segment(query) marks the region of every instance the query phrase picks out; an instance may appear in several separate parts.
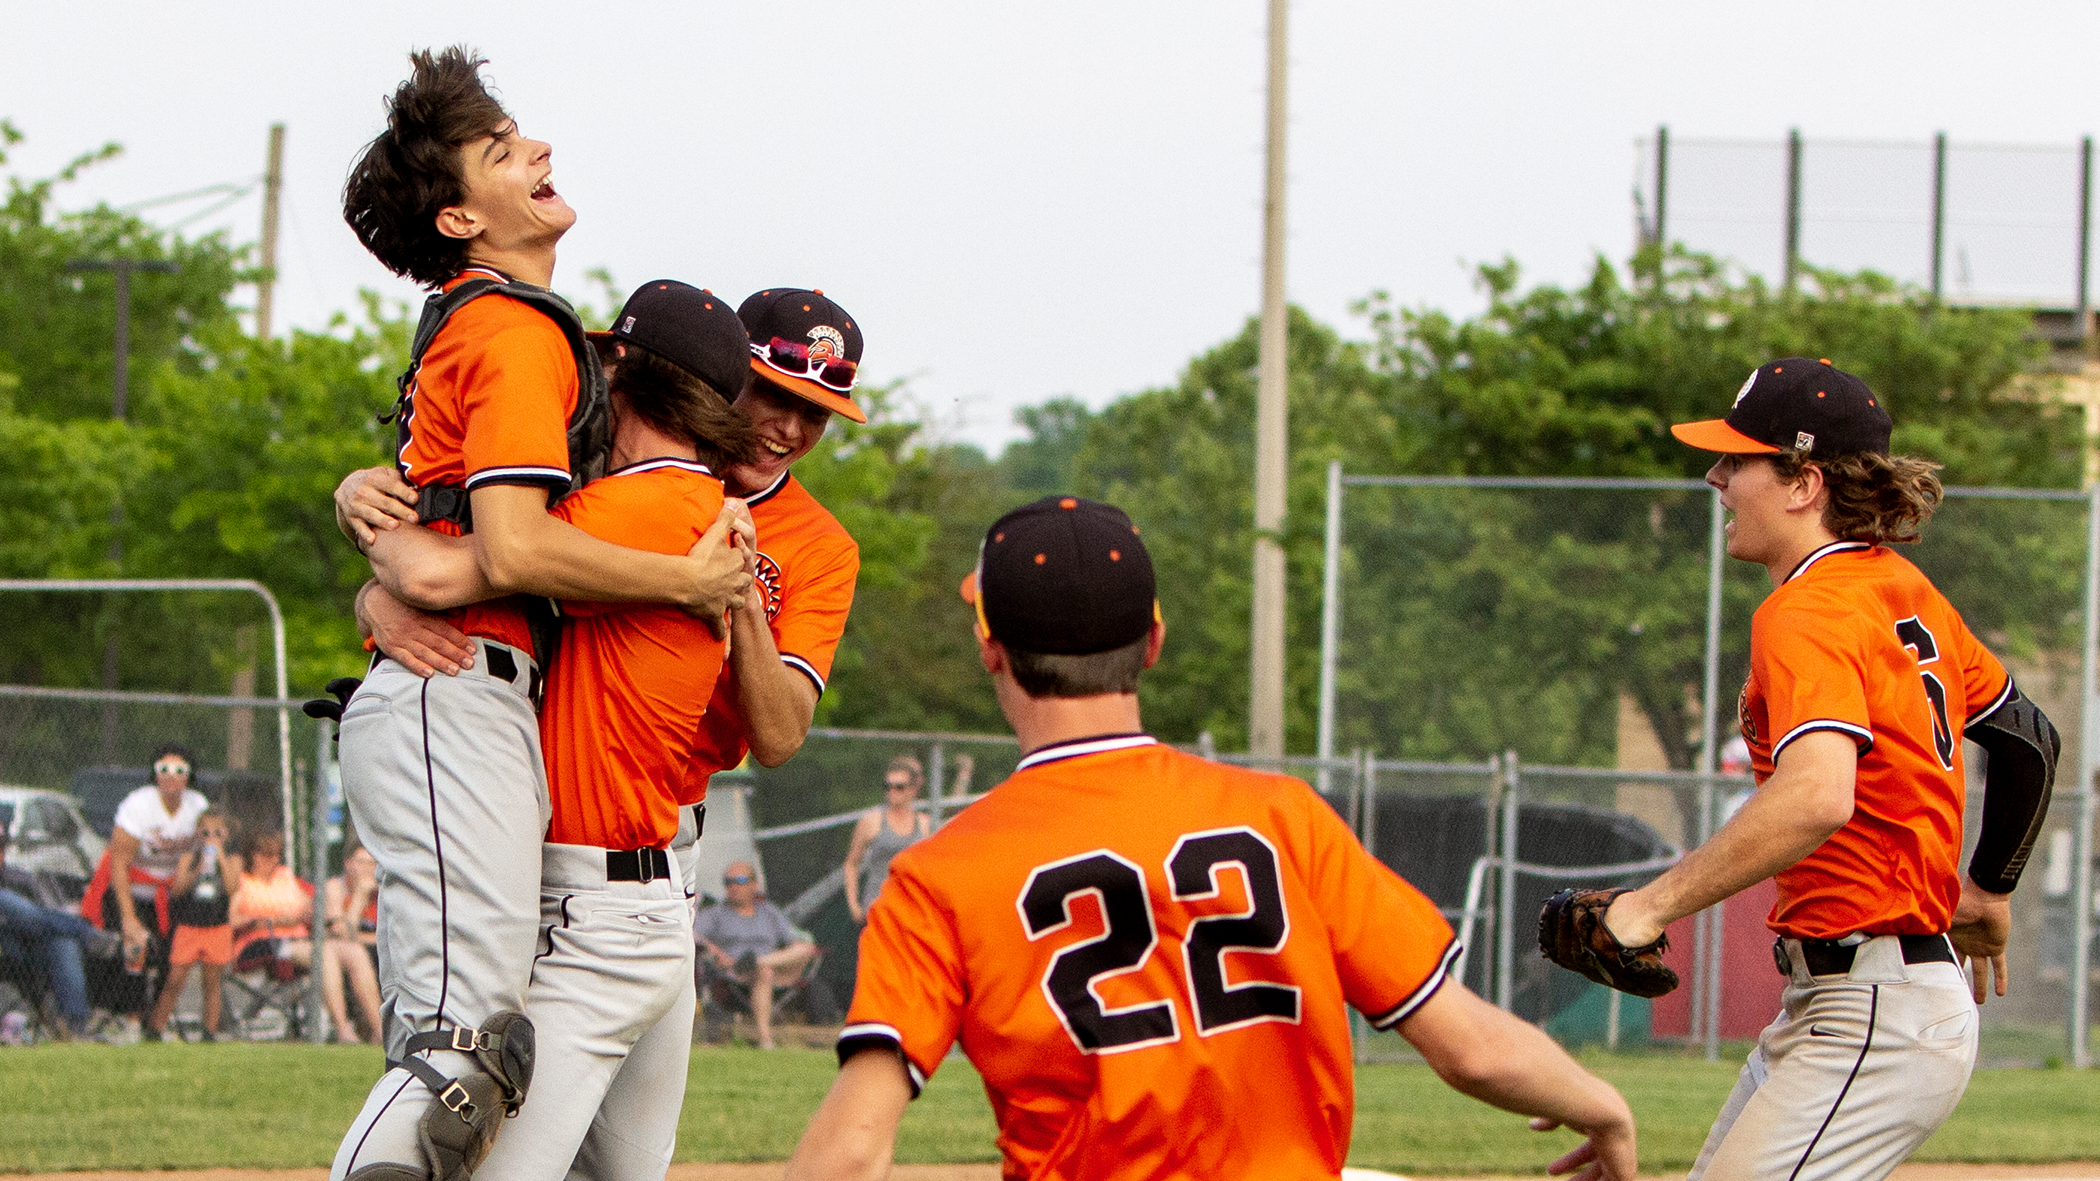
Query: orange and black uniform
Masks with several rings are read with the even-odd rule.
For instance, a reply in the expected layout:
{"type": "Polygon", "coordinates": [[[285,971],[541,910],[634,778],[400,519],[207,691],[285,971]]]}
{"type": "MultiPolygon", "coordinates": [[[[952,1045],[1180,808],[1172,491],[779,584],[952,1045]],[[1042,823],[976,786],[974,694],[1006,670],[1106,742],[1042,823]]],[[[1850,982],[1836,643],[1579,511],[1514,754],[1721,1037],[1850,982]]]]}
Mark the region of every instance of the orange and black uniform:
{"type": "MultiPolygon", "coordinates": [[[[759,544],[757,579],[761,586],[770,629],[783,662],[824,690],[852,602],[859,564],[858,545],[834,517],[788,473],[770,487],[747,498],[759,544]]],[[[725,667],[702,721],[700,741],[687,770],[680,804],[703,802],[711,774],[740,765],[748,749],[731,670],[725,667]]]]}
{"type": "Polygon", "coordinates": [[[998,1124],[1006,1178],[1337,1177],[1349,1148],[1354,1100],[1347,1005],[1387,1028],[1413,1012],[1441,986],[1457,947],[1450,928],[1427,898],[1371,857],[1327,804],[1299,781],[1208,762],[1132,734],[1056,744],[1029,754],[1011,777],[933,836],[899,853],[861,939],[858,985],[839,1054],[892,1047],[902,1054],[915,1094],[957,1039],[983,1078],[998,1124]]]}
{"type": "Polygon", "coordinates": [[[1852,819],[1820,847],[1776,877],[1779,898],[1768,924],[1783,937],[1833,940],[1852,935],[1935,935],[1946,931],[1959,896],[1965,786],[1962,733],[2013,697],[2013,684],[2002,664],[1977,641],[1960,616],[1914,565],[1885,546],[1839,540],[1812,552],[1758,608],[1752,624],[1751,671],[1740,701],[1740,720],[1759,782],[1770,776],[1787,745],[1808,732],[1837,731],[1853,739],[1859,750],[1852,819]]]}
{"type": "MultiPolygon", "coordinates": [[[[579,397],[577,362],[560,328],[543,312],[494,292],[461,306],[431,342],[413,379],[412,407],[396,463],[405,480],[417,486],[452,485],[469,490],[490,485],[521,484],[565,491],[571,483],[566,429],[579,397]]],[[[444,612],[444,616],[465,634],[493,639],[530,652],[533,645],[519,598],[507,597],[444,612]]],[[[447,292],[474,278],[510,281],[499,272],[472,266],[444,285],[447,292]]],[[[438,520],[430,527],[457,537],[461,531],[451,521],[438,520]]]]}
{"type": "MultiPolygon", "coordinates": [[[[552,812],[547,841],[628,850],[667,847],[678,829],[677,799],[726,650],[706,623],[665,604],[564,603],[569,620],[548,681],[540,721],[552,812]]],[[[655,459],[620,468],[562,501],[552,512],[590,535],[629,549],[684,555],[714,522],[725,500],[722,484],[704,465],[680,459],[655,459]]]]}

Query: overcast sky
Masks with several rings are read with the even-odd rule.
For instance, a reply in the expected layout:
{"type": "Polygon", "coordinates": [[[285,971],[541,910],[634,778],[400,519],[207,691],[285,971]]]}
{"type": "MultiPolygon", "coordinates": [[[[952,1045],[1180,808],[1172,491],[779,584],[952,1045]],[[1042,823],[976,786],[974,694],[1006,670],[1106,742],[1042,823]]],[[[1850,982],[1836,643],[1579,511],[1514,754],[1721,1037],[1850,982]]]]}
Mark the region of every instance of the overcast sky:
{"type": "MultiPolygon", "coordinates": [[[[996,446],[1013,435],[1014,408],[1067,393],[1093,404],[1172,379],[1192,355],[1234,334],[1259,305],[1265,4],[1257,0],[1032,4],[901,2],[575,4],[364,1],[356,4],[166,3],[12,6],[0,52],[0,112],[27,134],[10,167],[34,177],[109,139],[127,151],[63,192],[62,205],[124,204],[260,174],[269,122],[289,124],[278,323],[318,329],[368,286],[399,300],[421,297],[366,256],[339,219],[338,190],[349,160],[381,126],[381,99],[404,74],[407,48],[466,41],[492,59],[488,74],[528,134],[553,142],[556,184],[581,216],[561,248],[556,287],[595,300],[584,272],[606,266],[624,287],[672,276],[733,296],[782,283],[825,288],[864,324],[870,379],[901,378],[945,434],[996,446]]],[[[1635,139],[1666,122],[1675,136],[1776,138],[1798,124],[1809,136],[2068,143],[2100,126],[2092,47],[2100,42],[2100,6],[2084,3],[1443,3],[1299,0],[1291,24],[1290,298],[1356,337],[1366,333],[1348,305],[1379,288],[1407,304],[1474,310],[1470,265],[1513,254],[1536,279],[1579,280],[1597,251],[1621,258],[1631,245],[1635,139]]],[[[260,202],[252,195],[188,227],[257,237],[260,202]]],[[[205,207],[202,202],[149,210],[164,226],[205,207]]]]}

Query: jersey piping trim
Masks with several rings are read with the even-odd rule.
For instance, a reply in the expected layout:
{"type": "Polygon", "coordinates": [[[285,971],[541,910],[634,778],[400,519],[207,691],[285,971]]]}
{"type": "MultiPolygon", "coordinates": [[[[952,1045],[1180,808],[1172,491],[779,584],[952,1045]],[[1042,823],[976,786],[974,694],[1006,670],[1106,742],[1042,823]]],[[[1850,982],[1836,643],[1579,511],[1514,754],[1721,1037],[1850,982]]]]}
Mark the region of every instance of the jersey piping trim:
{"type": "Polygon", "coordinates": [[[1150,735],[1134,734],[1071,740],[1042,747],[1019,761],[1015,768],[1015,773],[1051,762],[1095,754],[1147,746],[1157,745],[1157,740],[1150,735]]]}
{"type": "Polygon", "coordinates": [[[825,679],[818,671],[812,663],[799,656],[782,652],[781,659],[788,667],[808,677],[814,684],[821,698],[827,687],[825,679]]]}
{"type": "Polygon", "coordinates": [[[1873,548],[1869,543],[1854,541],[1836,541],[1819,548],[1807,555],[1790,573],[1785,581],[1790,582],[1804,574],[1812,565],[1824,557],[1834,553],[1864,551],[1873,548]]]}
{"type": "Polygon", "coordinates": [[[1436,993],[1448,978],[1449,968],[1461,951],[1462,944],[1454,936],[1429,978],[1397,1006],[1370,1018],[1371,1024],[1378,1029],[1389,1029],[1409,1016],[1436,993]]]}
{"type": "Polygon", "coordinates": [[[607,471],[606,476],[639,474],[650,471],[673,468],[710,476],[715,475],[706,465],[690,460],[674,457],[661,457],[643,460],[607,471]]]}
{"type": "Polygon", "coordinates": [[[566,469],[538,466],[508,466],[482,469],[469,476],[463,485],[468,491],[485,484],[540,483],[552,483],[566,486],[572,483],[572,476],[566,469]]]}
{"type": "Polygon", "coordinates": [[[745,498],[746,505],[755,507],[779,493],[784,487],[791,474],[790,472],[785,472],[766,489],[745,498]]]}
{"type": "Polygon", "coordinates": [[[1775,742],[1772,749],[1771,757],[1775,764],[1782,750],[1793,741],[1810,732],[1827,730],[1843,732],[1855,738],[1861,757],[1873,749],[1874,737],[1871,730],[1852,723],[1831,719],[1816,719],[1798,725],[1775,742]]]}
{"type": "Polygon", "coordinates": [[[1965,729],[1972,728],[1986,720],[2009,702],[2017,693],[2013,677],[2008,674],[2004,685],[1999,694],[1984,708],[1970,715],[1965,721],[1965,729]]]}
{"type": "Polygon", "coordinates": [[[886,1048],[895,1051],[905,1064],[912,1090],[912,1098],[916,1099],[923,1090],[928,1077],[904,1050],[901,1035],[895,1027],[879,1022],[861,1022],[847,1025],[840,1032],[837,1043],[837,1054],[841,1066],[855,1054],[868,1049],[886,1048]]]}
{"type": "Polygon", "coordinates": [[[464,278],[470,275],[477,274],[487,277],[500,283],[508,284],[513,281],[511,277],[499,271],[489,267],[476,265],[463,268],[454,278],[464,278]]]}

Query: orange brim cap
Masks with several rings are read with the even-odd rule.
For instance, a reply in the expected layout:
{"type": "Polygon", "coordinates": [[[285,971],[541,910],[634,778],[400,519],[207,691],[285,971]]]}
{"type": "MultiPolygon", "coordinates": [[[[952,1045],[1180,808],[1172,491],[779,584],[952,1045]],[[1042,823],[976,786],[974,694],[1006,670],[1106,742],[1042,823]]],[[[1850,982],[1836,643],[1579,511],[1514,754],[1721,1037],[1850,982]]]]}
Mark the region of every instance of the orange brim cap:
{"type": "Polygon", "coordinates": [[[763,380],[858,423],[864,424],[868,421],[865,413],[850,397],[829,389],[809,379],[785,374],[766,364],[764,360],[755,356],[749,361],[753,373],[763,380]]]}
{"type": "Polygon", "coordinates": [[[1781,448],[1758,441],[1728,425],[1725,419],[1713,419],[1673,425],[1670,431],[1678,440],[1695,448],[1712,452],[1742,454],[1765,454],[1778,453],[1781,448]]]}
{"type": "Polygon", "coordinates": [[[585,331],[585,338],[594,345],[602,349],[616,340],[615,334],[610,331],[585,331]]]}
{"type": "Polygon", "coordinates": [[[970,573],[965,575],[959,586],[959,595],[964,602],[973,604],[977,602],[978,596],[978,578],[977,571],[973,569],[970,573]]]}

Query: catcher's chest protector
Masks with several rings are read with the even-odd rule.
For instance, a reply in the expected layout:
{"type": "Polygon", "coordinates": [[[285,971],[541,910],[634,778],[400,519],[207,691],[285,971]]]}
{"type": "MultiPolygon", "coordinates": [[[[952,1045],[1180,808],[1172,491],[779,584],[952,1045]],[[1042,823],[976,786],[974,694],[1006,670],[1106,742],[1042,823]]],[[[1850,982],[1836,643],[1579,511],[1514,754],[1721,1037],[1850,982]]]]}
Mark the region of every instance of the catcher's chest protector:
{"type": "MultiPolygon", "coordinates": [[[[408,445],[416,378],[425,352],[455,312],[477,297],[495,292],[541,311],[560,328],[569,344],[578,369],[578,398],[566,431],[571,485],[550,495],[550,508],[571,492],[605,474],[610,448],[609,397],[601,363],[572,305],[549,289],[521,282],[476,278],[445,292],[434,293],[426,300],[412,346],[409,364],[397,380],[399,395],[391,412],[380,419],[397,425],[396,459],[408,445]]],[[[465,489],[447,484],[419,487],[418,522],[451,521],[465,534],[472,531],[471,505],[465,489]]]]}
{"type": "MultiPolygon", "coordinates": [[[[602,365],[572,305],[548,289],[517,281],[476,278],[427,298],[412,345],[410,363],[397,380],[399,395],[393,409],[380,420],[397,425],[396,464],[408,445],[416,378],[425,352],[456,311],[474,299],[495,292],[541,311],[560,328],[575,358],[579,380],[576,405],[565,431],[571,480],[569,488],[553,490],[548,503],[550,508],[570,493],[605,474],[610,450],[609,396],[602,365]]],[[[441,519],[453,522],[463,534],[473,532],[471,505],[466,488],[453,485],[427,485],[419,488],[418,519],[424,525],[441,519]]],[[[524,602],[535,654],[544,674],[559,647],[559,612],[546,598],[528,597],[524,602]]]]}

